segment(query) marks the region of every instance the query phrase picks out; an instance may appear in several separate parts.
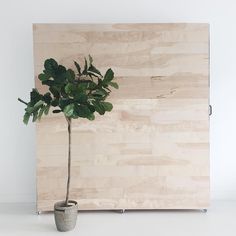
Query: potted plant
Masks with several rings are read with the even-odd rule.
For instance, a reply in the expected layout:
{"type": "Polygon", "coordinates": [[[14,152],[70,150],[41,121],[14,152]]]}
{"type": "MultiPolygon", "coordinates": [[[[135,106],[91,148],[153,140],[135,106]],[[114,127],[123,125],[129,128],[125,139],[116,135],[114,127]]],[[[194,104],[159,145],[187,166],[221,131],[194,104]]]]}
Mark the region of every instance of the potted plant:
{"type": "Polygon", "coordinates": [[[95,119],[95,113],[102,115],[112,110],[113,106],[111,103],[105,101],[111,92],[111,87],[118,89],[118,84],[113,82],[114,76],[112,69],[107,70],[103,77],[101,73],[93,64],[93,58],[89,55],[88,60],[85,58],[84,66],[82,70],[80,66],[76,61],[74,62],[77,72],[71,69],[67,69],[62,65],[60,65],[52,58],[45,60],[44,65],[44,69],[42,73],[37,76],[43,85],[47,86],[48,92],[44,94],[40,94],[37,89],[33,89],[30,94],[30,101],[26,102],[19,98],[17,99],[21,102],[26,105],[23,121],[27,125],[31,116],[33,122],[40,120],[43,114],[48,116],[50,108],[53,108],[52,113],[63,113],[68,127],[68,170],[66,192],[65,200],[55,203],[54,208],[54,213],[56,226],[59,231],[68,231],[73,229],[76,225],[78,205],[76,201],[72,200],[69,200],[71,169],[71,127],[73,119],[84,118],[91,120],[95,119]]]}

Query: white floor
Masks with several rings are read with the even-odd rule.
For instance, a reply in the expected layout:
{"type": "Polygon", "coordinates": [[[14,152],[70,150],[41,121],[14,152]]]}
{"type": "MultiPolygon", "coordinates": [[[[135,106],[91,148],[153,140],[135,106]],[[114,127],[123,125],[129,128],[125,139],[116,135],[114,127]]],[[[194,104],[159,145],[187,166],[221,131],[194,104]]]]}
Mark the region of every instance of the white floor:
{"type": "Polygon", "coordinates": [[[49,236],[52,235],[68,235],[91,236],[146,236],[176,236],[174,235],[183,236],[236,236],[236,202],[214,201],[206,214],[200,211],[127,211],[123,214],[115,212],[79,212],[77,225],[74,231],[63,233],[57,232],[54,223],[53,214],[49,213],[39,215],[35,214],[35,208],[33,204],[0,204],[0,236],[17,235],[25,236],[30,235],[34,236],[41,235],[49,236]]]}

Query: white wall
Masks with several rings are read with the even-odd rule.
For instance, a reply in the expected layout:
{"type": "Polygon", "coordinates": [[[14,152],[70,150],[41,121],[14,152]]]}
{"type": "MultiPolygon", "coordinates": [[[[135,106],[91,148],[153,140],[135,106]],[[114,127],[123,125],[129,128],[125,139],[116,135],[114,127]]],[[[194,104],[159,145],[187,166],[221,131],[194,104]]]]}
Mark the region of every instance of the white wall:
{"type": "Polygon", "coordinates": [[[209,22],[211,26],[211,103],[213,107],[213,115],[211,119],[211,160],[212,198],[236,199],[236,121],[236,108],[235,104],[236,98],[236,57],[236,1],[232,0],[185,0],[98,0],[94,1],[70,0],[0,0],[0,79],[1,83],[0,90],[0,132],[0,201],[35,201],[35,181],[35,163],[35,136],[34,125],[24,126],[21,121],[23,112],[23,106],[17,102],[17,97],[27,98],[30,89],[34,86],[33,77],[32,23],[50,22],[55,23],[61,22],[92,23],[141,22],[209,22]]]}

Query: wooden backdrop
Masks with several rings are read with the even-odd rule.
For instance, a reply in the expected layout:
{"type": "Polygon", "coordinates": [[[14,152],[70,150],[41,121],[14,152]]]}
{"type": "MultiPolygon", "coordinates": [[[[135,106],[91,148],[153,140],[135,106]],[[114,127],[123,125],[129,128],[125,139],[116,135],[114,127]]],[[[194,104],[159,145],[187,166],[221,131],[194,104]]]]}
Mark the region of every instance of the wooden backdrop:
{"type": "MultiPolygon", "coordinates": [[[[79,201],[80,210],[97,209],[189,209],[207,208],[209,203],[209,119],[208,115],[209,77],[209,30],[207,24],[54,24],[34,24],[34,51],[36,87],[40,90],[45,90],[38,84],[37,75],[43,70],[43,63],[45,59],[52,57],[67,66],[74,69],[73,60],[82,61],[84,56],[93,55],[95,65],[103,72],[110,67],[115,71],[115,76],[121,88],[112,93],[110,100],[114,105],[114,110],[104,116],[97,116],[94,122],[83,119],[73,121],[72,136],[72,171],[71,198],[79,201]]],[[[54,202],[65,198],[67,162],[67,125],[62,115],[53,114],[43,119],[37,126],[37,206],[39,211],[52,210],[54,202]]]]}

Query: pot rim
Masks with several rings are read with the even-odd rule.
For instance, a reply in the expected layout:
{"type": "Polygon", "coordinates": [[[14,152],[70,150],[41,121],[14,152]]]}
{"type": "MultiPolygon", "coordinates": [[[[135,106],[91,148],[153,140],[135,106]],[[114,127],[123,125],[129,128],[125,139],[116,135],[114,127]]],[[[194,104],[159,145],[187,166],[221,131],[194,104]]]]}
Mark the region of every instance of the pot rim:
{"type": "Polygon", "coordinates": [[[65,201],[60,201],[55,203],[54,206],[54,210],[57,211],[66,211],[67,209],[76,208],[78,207],[78,205],[77,201],[73,200],[69,200],[68,203],[72,203],[74,205],[65,206],[64,203],[65,205],[65,201]]]}

